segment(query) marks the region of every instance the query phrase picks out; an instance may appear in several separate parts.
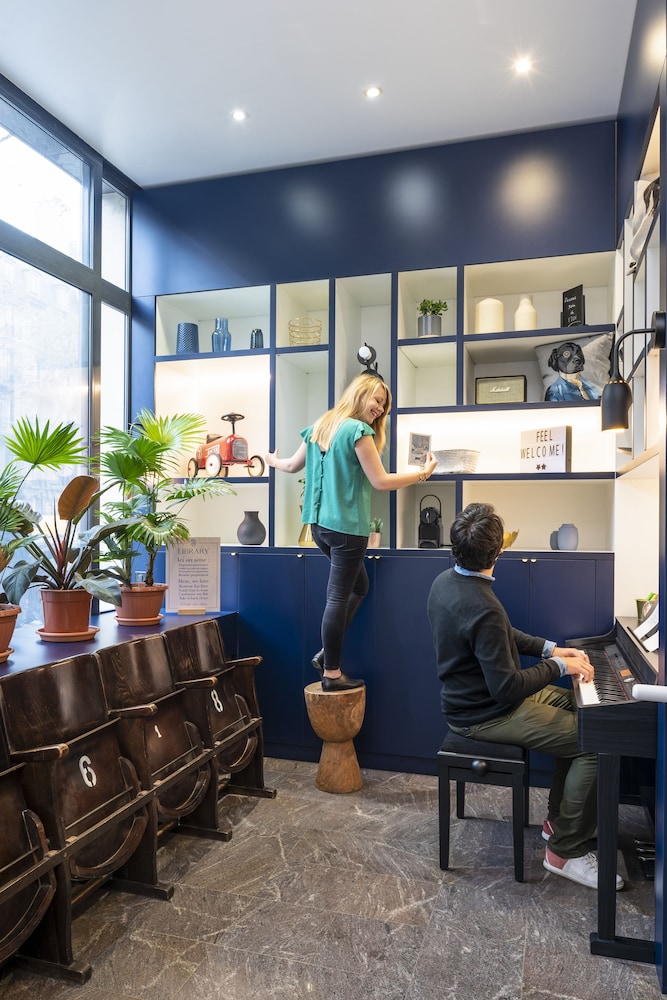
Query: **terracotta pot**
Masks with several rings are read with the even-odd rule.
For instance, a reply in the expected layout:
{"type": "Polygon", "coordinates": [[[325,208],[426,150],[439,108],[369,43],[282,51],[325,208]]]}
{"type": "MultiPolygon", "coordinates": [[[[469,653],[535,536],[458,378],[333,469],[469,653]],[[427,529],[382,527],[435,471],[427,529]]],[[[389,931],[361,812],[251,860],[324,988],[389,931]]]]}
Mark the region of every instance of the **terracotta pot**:
{"type": "Polygon", "coordinates": [[[134,583],[129,587],[121,587],[122,603],[116,613],[116,618],[119,625],[156,624],[163,618],[160,612],[163,602],[165,593],[168,588],[166,584],[156,584],[149,586],[143,583],[134,583]]]}
{"type": "Polygon", "coordinates": [[[9,645],[14,631],[17,617],[21,610],[20,606],[6,603],[0,603],[0,663],[5,662],[13,651],[9,645]]]}
{"type": "Polygon", "coordinates": [[[38,632],[43,641],[76,641],[92,637],[99,629],[90,626],[90,616],[92,595],[83,589],[63,590],[41,589],[44,624],[38,632]]]}

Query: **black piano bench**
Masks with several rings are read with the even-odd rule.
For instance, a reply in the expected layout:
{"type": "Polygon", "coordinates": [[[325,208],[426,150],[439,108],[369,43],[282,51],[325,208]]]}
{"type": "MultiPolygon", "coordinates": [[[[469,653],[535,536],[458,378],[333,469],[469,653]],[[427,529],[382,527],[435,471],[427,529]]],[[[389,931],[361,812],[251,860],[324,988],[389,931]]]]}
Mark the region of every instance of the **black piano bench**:
{"type": "Polygon", "coordinates": [[[465,783],[469,782],[495,785],[512,788],[513,839],[515,878],[517,882],[523,882],[524,858],[523,828],[529,826],[529,753],[520,746],[476,740],[458,735],[449,731],[437,756],[439,799],[439,831],[440,869],[447,870],[449,866],[450,816],[450,781],[456,781],[456,814],[459,819],[464,818],[465,796],[465,783]]]}

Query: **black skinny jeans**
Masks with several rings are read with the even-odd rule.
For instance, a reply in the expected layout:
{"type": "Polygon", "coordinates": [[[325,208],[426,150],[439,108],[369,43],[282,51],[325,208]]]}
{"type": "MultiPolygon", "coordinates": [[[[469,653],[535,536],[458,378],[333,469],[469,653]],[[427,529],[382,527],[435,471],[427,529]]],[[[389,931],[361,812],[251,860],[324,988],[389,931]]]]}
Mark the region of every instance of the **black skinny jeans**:
{"type": "Polygon", "coordinates": [[[317,545],[330,561],[330,567],[325,608],[321,628],[325,668],[335,670],[340,666],[344,634],[369,589],[369,581],[364,561],[368,540],[366,536],[348,535],[313,524],[312,535],[317,545]]]}

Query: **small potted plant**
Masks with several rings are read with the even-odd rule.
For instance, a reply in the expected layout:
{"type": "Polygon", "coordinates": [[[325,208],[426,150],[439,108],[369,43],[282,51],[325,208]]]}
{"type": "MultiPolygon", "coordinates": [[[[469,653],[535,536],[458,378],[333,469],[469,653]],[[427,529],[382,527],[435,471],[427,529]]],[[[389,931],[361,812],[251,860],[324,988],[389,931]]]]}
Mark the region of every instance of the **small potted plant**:
{"type": "Polygon", "coordinates": [[[107,486],[118,488],[119,496],[105,502],[101,513],[104,520],[130,519],[127,529],[108,542],[105,558],[115,562],[122,581],[122,603],[116,616],[120,625],[157,624],[167,585],[154,580],[155,559],[162,545],[170,546],[189,539],[191,533],[181,515],[182,508],[193,498],[236,493],[221,477],[194,477],[183,480],[177,479],[184,454],[191,452],[206,430],[204,416],[190,413],[161,417],[143,408],[127,431],[105,426],[100,433],[100,470],[107,486]],[[143,555],[146,561],[142,580],[132,580],[135,560],[143,555]]]}
{"type": "Polygon", "coordinates": [[[127,524],[116,520],[84,530],[80,530],[87,517],[95,512],[101,495],[98,479],[88,475],[76,475],[67,484],[54,504],[53,516],[48,519],[23,502],[19,493],[33,470],[56,469],[86,463],[85,443],[74,424],[60,424],[51,429],[48,420],[44,426],[21,417],[4,438],[5,446],[14,457],[3,471],[0,489],[0,530],[3,536],[0,564],[4,563],[2,582],[7,600],[17,605],[30,587],[40,587],[44,613],[44,627],[38,630],[43,641],[62,641],[63,634],[75,641],[92,637],[98,629],[90,629],[90,612],[92,596],[115,604],[120,604],[120,585],[114,569],[103,571],[96,564],[99,546],[104,539],[124,530],[127,524]],[[25,557],[15,558],[18,549],[25,557]]]}
{"type": "Polygon", "coordinates": [[[368,548],[379,548],[381,545],[383,522],[378,516],[371,519],[370,526],[370,531],[368,543],[368,548]]]}
{"type": "Polygon", "coordinates": [[[447,302],[442,300],[435,300],[423,299],[418,307],[419,314],[418,321],[418,337],[441,336],[442,315],[448,308],[447,302]]]}

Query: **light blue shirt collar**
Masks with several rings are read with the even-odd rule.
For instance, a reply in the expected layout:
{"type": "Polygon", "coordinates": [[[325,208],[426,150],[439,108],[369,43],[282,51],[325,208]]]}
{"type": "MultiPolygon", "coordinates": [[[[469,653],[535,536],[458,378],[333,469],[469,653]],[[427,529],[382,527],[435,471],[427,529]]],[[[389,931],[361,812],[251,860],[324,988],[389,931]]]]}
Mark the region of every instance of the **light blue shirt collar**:
{"type": "Polygon", "coordinates": [[[475,571],[471,571],[455,563],[454,570],[462,575],[467,576],[479,577],[490,580],[492,582],[494,582],[495,578],[494,576],[490,576],[487,574],[475,571]]]}

